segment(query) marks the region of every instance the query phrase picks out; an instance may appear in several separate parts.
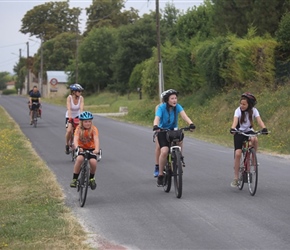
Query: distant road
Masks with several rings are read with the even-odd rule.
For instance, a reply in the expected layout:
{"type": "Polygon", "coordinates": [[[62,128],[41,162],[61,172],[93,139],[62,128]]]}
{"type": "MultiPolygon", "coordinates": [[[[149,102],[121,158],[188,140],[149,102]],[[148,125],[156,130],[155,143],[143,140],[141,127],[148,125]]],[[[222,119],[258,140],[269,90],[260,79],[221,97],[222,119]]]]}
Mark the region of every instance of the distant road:
{"type": "Polygon", "coordinates": [[[0,96],[0,103],[15,120],[19,125],[24,134],[29,138],[37,152],[56,175],[66,197],[66,203],[90,232],[97,237],[103,238],[129,249],[168,249],[217,249],[268,249],[289,249],[290,243],[290,165],[287,159],[266,155],[258,154],[258,159],[260,163],[258,191],[254,197],[250,196],[246,185],[242,191],[229,187],[233,177],[233,149],[224,147],[194,139],[185,138],[184,145],[184,151],[186,166],[184,170],[184,191],[181,199],[175,198],[174,191],[167,193],[156,186],[156,181],[153,177],[154,155],[154,144],[152,140],[153,133],[151,128],[124,123],[101,116],[94,116],[94,124],[99,128],[101,145],[103,152],[103,158],[98,167],[97,174],[97,189],[93,191],[89,190],[87,203],[83,209],[78,206],[78,199],[76,190],[68,187],[72,177],[73,165],[69,158],[64,152],[65,119],[64,121],[65,108],[48,104],[43,104],[43,117],[39,122],[38,127],[34,128],[29,125],[27,99],[16,96],[0,96]]]}

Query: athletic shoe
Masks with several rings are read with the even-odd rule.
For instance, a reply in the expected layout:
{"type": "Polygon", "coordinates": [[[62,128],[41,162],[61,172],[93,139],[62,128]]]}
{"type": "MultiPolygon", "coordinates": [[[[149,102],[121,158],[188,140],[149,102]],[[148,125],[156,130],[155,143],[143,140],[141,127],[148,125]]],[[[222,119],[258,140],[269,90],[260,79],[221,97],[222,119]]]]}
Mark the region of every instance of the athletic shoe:
{"type": "Polygon", "coordinates": [[[159,173],[159,167],[157,166],[155,166],[154,174],[153,174],[155,178],[158,177],[159,173]]]}
{"type": "Polygon", "coordinates": [[[69,145],[66,145],[65,149],[65,153],[67,154],[71,153],[69,151],[69,145]]]}
{"type": "Polygon", "coordinates": [[[159,175],[157,179],[157,185],[158,187],[163,186],[163,180],[164,176],[163,175],[159,175]]]}
{"type": "Polygon", "coordinates": [[[231,187],[238,187],[238,181],[239,180],[235,179],[231,182],[231,187]]]}
{"type": "Polygon", "coordinates": [[[92,178],[90,180],[90,186],[92,190],[95,190],[97,185],[96,184],[95,180],[96,179],[92,178]]]}
{"type": "Polygon", "coordinates": [[[77,179],[73,179],[70,184],[71,189],[72,188],[76,188],[77,184],[77,179]]]}

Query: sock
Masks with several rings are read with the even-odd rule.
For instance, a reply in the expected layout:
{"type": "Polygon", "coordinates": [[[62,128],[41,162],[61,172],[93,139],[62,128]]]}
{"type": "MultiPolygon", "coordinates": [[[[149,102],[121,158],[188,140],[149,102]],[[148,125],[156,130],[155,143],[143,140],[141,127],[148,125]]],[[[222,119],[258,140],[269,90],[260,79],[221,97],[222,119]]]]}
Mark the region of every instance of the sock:
{"type": "Polygon", "coordinates": [[[93,179],[94,178],[94,174],[90,173],[90,179],[93,179]]]}
{"type": "Polygon", "coordinates": [[[73,177],[73,179],[78,179],[79,174],[75,174],[74,172],[73,177]]]}

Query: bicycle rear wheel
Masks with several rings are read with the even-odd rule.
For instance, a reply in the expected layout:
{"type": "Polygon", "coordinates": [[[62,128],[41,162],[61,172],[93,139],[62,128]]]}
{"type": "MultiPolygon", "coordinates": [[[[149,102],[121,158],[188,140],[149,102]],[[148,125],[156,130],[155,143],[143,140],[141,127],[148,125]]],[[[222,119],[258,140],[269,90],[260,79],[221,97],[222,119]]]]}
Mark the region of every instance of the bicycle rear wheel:
{"type": "Polygon", "coordinates": [[[171,167],[169,162],[168,161],[165,167],[165,169],[163,173],[164,174],[164,178],[163,181],[164,179],[163,187],[165,192],[170,192],[171,188],[172,180],[171,167]]]}
{"type": "Polygon", "coordinates": [[[82,165],[79,180],[79,203],[82,208],[85,205],[87,194],[89,183],[89,174],[90,176],[88,165],[87,165],[88,163],[86,162],[82,165]]]}
{"type": "Polygon", "coordinates": [[[175,151],[174,153],[173,151],[173,173],[174,179],[175,193],[177,198],[181,198],[182,194],[182,184],[183,186],[182,177],[183,173],[182,166],[181,158],[181,154],[179,151],[175,151]]]}
{"type": "Polygon", "coordinates": [[[247,167],[247,172],[248,188],[251,195],[254,196],[256,192],[258,183],[258,163],[255,150],[253,147],[252,149],[250,149],[248,157],[249,157],[249,159],[247,167]]]}
{"type": "Polygon", "coordinates": [[[245,153],[242,153],[240,160],[239,176],[238,181],[238,186],[239,190],[242,190],[244,186],[244,184],[245,170],[244,172],[245,168],[244,165],[245,153]]]}

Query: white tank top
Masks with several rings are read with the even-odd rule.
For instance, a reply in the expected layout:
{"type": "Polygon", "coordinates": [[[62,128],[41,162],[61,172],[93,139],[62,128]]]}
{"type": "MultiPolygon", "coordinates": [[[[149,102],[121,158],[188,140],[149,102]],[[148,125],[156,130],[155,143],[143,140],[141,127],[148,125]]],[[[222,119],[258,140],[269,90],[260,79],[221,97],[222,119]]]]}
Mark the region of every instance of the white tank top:
{"type": "MultiPolygon", "coordinates": [[[[78,117],[80,114],[80,108],[81,100],[82,96],[80,96],[80,97],[77,104],[76,105],[73,103],[73,99],[71,95],[69,95],[71,102],[71,114],[72,118],[78,117]]],[[[68,111],[66,111],[66,118],[68,118],[68,111]]]]}

